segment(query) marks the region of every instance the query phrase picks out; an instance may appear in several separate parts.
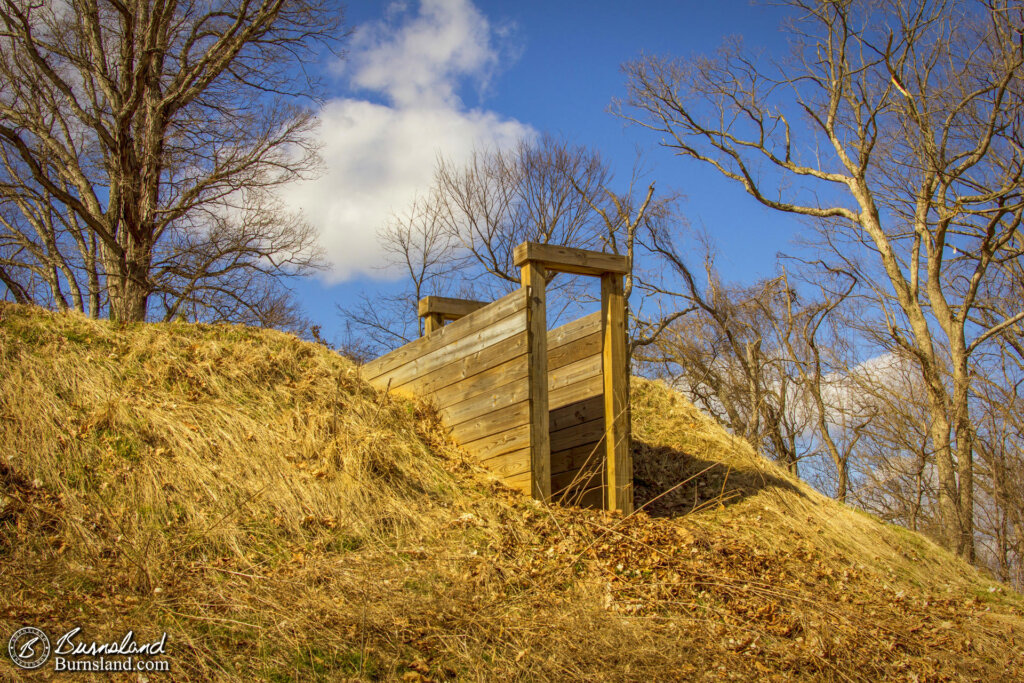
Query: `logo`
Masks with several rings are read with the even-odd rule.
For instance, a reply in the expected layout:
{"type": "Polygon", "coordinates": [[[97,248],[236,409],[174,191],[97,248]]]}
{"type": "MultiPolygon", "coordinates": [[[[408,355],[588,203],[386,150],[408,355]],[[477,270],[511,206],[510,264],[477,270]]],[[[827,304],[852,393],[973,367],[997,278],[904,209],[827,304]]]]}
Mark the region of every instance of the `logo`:
{"type": "Polygon", "coordinates": [[[46,634],[40,629],[33,627],[24,627],[15,632],[10,639],[8,647],[8,653],[14,664],[23,669],[32,670],[41,667],[47,660],[51,652],[50,642],[46,634]]]}

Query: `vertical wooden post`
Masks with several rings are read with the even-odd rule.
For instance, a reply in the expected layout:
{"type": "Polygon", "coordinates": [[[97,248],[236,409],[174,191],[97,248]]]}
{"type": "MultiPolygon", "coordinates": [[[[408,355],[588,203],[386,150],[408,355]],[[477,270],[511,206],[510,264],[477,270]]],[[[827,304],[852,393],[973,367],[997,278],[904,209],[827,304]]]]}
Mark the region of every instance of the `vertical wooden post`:
{"type": "Polygon", "coordinates": [[[439,313],[428,313],[424,318],[424,335],[429,334],[434,331],[441,328],[443,325],[443,316],[439,313]]]}
{"type": "Polygon", "coordinates": [[[550,443],[547,358],[546,289],[546,271],[539,263],[528,261],[521,266],[521,283],[527,292],[527,339],[529,418],[532,483],[532,496],[539,501],[548,502],[551,496],[550,443]]]}
{"type": "Polygon", "coordinates": [[[607,467],[605,509],[617,509],[628,515],[633,509],[632,469],[629,432],[628,388],[629,376],[626,357],[626,334],[625,303],[622,274],[605,272],[601,277],[601,293],[603,344],[604,409],[606,456],[607,467]]]}

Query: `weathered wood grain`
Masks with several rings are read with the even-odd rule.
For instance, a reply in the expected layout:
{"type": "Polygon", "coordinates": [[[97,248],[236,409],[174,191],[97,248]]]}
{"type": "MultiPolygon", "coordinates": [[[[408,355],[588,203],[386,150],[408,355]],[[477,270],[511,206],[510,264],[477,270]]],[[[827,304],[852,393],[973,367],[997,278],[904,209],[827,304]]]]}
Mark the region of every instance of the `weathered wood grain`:
{"type": "Polygon", "coordinates": [[[628,385],[629,379],[626,355],[626,336],[625,301],[622,276],[606,274],[601,279],[602,318],[604,331],[603,362],[605,413],[604,421],[607,471],[606,508],[621,510],[625,515],[633,511],[632,467],[629,438],[628,385]]]}
{"type": "Polygon", "coordinates": [[[519,356],[487,370],[450,384],[433,392],[417,392],[421,395],[426,396],[432,400],[436,406],[443,407],[452,406],[463,401],[494,393],[504,386],[512,382],[526,384],[527,358],[524,354],[519,356]]]}
{"type": "Polygon", "coordinates": [[[420,299],[418,303],[418,317],[425,317],[429,315],[436,315],[448,320],[454,320],[468,315],[490,304],[488,302],[436,296],[427,296],[420,299]]]}
{"type": "Polygon", "coordinates": [[[503,432],[528,423],[530,413],[528,400],[501,409],[490,412],[476,419],[452,426],[451,435],[461,443],[468,443],[485,437],[503,432]]]}
{"type": "Polygon", "coordinates": [[[527,317],[528,373],[527,377],[529,397],[528,404],[528,420],[530,439],[532,486],[531,492],[535,499],[545,502],[550,501],[550,467],[548,371],[547,360],[546,288],[546,270],[535,262],[525,262],[521,268],[521,285],[527,292],[527,317]]]}
{"type": "MultiPolygon", "coordinates": [[[[422,396],[428,396],[436,392],[440,392],[451,385],[471,377],[474,377],[508,361],[519,358],[525,363],[526,345],[526,333],[525,329],[518,334],[495,343],[483,349],[467,355],[437,369],[414,378],[402,386],[422,396]]],[[[438,400],[444,400],[439,395],[438,400]]]]}
{"type": "Polygon", "coordinates": [[[563,367],[587,358],[601,358],[603,341],[601,332],[599,331],[563,345],[553,350],[549,347],[548,358],[548,369],[550,373],[563,367]]]}
{"type": "Polygon", "coordinates": [[[601,395],[603,388],[603,380],[600,373],[584,380],[550,390],[549,397],[549,409],[554,410],[590,397],[601,395]]]}
{"type": "Polygon", "coordinates": [[[577,424],[597,419],[603,419],[604,412],[603,397],[599,395],[550,410],[549,420],[550,430],[554,431],[577,424]]]}
{"type": "Polygon", "coordinates": [[[568,449],[552,452],[552,475],[560,474],[578,469],[582,467],[600,469],[604,467],[605,454],[603,441],[597,441],[577,445],[568,449]]]}
{"type": "Polygon", "coordinates": [[[628,270],[626,257],[624,256],[563,246],[530,242],[526,242],[516,247],[514,254],[515,265],[520,267],[531,262],[553,271],[599,276],[605,273],[625,274],[628,270]]]}
{"type": "MultiPolygon", "coordinates": [[[[390,383],[393,389],[401,388],[408,383],[412,383],[417,377],[435,370],[515,335],[523,331],[526,324],[526,311],[519,311],[493,322],[488,326],[473,332],[446,346],[433,350],[379,375],[369,381],[372,385],[382,388],[390,383]]],[[[455,322],[440,331],[443,332],[460,321],[455,322]]]]}
{"type": "Polygon", "coordinates": [[[523,289],[519,289],[477,311],[475,315],[465,317],[446,326],[428,336],[420,338],[362,366],[362,377],[372,380],[423,355],[444,347],[464,337],[487,327],[496,321],[526,308],[526,294],[523,289]]]}
{"type": "Polygon", "coordinates": [[[525,423],[500,433],[493,434],[473,441],[460,442],[464,449],[474,458],[481,461],[500,455],[522,449],[528,449],[530,445],[529,425],[525,423]]]}
{"type": "Polygon", "coordinates": [[[515,451],[490,458],[481,462],[481,464],[496,475],[504,479],[525,473],[530,474],[530,452],[528,448],[515,451]]]}
{"type": "Polygon", "coordinates": [[[590,334],[602,332],[601,312],[598,311],[565,324],[548,332],[548,347],[549,353],[553,350],[590,334]]]}
{"type": "Polygon", "coordinates": [[[439,413],[448,425],[455,427],[468,421],[481,419],[489,414],[517,403],[529,400],[529,388],[525,380],[525,372],[512,381],[497,387],[493,387],[487,392],[468,399],[439,409],[439,413]]]}

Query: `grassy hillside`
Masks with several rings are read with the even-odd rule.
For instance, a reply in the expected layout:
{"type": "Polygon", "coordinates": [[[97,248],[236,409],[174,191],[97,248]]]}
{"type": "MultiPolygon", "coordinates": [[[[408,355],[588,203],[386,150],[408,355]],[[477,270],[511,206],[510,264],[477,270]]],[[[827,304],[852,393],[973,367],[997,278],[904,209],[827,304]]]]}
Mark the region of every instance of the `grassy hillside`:
{"type": "MultiPolygon", "coordinates": [[[[661,385],[636,380],[632,392],[638,502],[646,511],[628,516],[539,505],[502,487],[465,458],[426,407],[371,390],[352,364],[325,349],[279,333],[226,326],[113,324],[0,303],[0,636],[28,624],[59,633],[78,624],[97,636],[167,631],[174,680],[335,680],[348,678],[418,680],[681,680],[1006,680],[1024,669],[1024,601],[921,537],[836,504],[779,471],[661,385]]],[[[4,657],[0,677],[16,674],[4,657]]]]}

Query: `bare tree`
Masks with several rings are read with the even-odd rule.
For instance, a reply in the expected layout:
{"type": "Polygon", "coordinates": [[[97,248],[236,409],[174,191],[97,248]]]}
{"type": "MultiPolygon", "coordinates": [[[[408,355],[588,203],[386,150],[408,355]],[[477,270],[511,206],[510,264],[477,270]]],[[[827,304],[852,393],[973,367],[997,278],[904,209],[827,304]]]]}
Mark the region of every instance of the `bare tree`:
{"type": "Polygon", "coordinates": [[[784,278],[767,279],[748,287],[725,286],[715,266],[713,250],[706,241],[702,272],[694,272],[681,255],[667,231],[651,231],[648,247],[673,269],[680,286],[677,290],[662,289],[661,293],[678,301],[677,307],[689,313],[670,322],[651,346],[643,348],[635,357],[641,366],[672,383],[737,435],[747,439],[756,450],[762,450],[797,475],[800,460],[805,456],[803,436],[809,428],[807,411],[800,408],[802,387],[789,354],[798,319],[786,306],[792,304],[784,278]]]}
{"type": "Polygon", "coordinates": [[[390,294],[377,292],[372,295],[363,294],[359,303],[350,307],[338,307],[346,322],[349,338],[345,346],[356,349],[352,355],[372,356],[411,341],[423,334],[423,321],[416,316],[418,300],[429,294],[463,296],[469,292],[464,288],[460,289],[456,278],[450,277],[456,266],[456,255],[453,237],[439,218],[439,208],[436,195],[417,196],[408,208],[394,214],[379,232],[379,239],[387,258],[386,268],[397,274],[400,280],[398,290],[390,294]],[[361,344],[355,340],[356,335],[362,338],[361,344]]]}
{"type": "Polygon", "coordinates": [[[622,116],[663,136],[664,145],[723,174],[768,208],[827,222],[833,231],[850,230],[851,242],[871,255],[871,270],[857,273],[858,281],[874,291],[891,340],[915,359],[927,391],[934,456],[938,474],[942,542],[969,559],[974,555],[973,449],[969,405],[971,387],[970,356],[984,343],[1024,317],[1019,311],[984,328],[969,323],[981,284],[994,275],[993,263],[1019,255],[1019,230],[1022,210],[1021,73],[1024,58],[1011,4],[995,1],[988,3],[917,0],[878,4],[851,0],[825,3],[793,0],[795,60],[781,66],[745,54],[737,43],[728,44],[716,58],[685,61],[645,57],[626,66],[630,96],[619,110],[622,116]]]}
{"type": "Polygon", "coordinates": [[[593,248],[600,234],[601,225],[590,203],[598,198],[611,177],[607,165],[595,151],[545,135],[536,141],[523,141],[509,150],[476,150],[465,164],[458,164],[443,158],[439,160],[432,190],[437,202],[439,220],[459,249],[460,267],[468,272],[488,274],[507,291],[521,281],[513,257],[514,248],[525,241],[593,248]]]}
{"type": "MultiPolygon", "coordinates": [[[[272,189],[315,170],[317,159],[310,135],[316,118],[303,102],[318,92],[315,80],[304,70],[322,48],[334,49],[340,39],[341,9],[327,0],[70,0],[63,2],[0,0],[0,142],[8,162],[0,200],[22,211],[23,220],[5,225],[5,235],[16,240],[40,219],[59,215],[64,232],[82,231],[97,243],[110,318],[127,321],[145,319],[152,294],[158,294],[172,317],[190,306],[225,309],[213,299],[200,303],[199,291],[210,293],[250,281],[236,275],[243,269],[258,271],[260,279],[275,273],[294,273],[317,263],[305,229],[285,235],[297,225],[293,220],[268,220],[280,212],[265,213],[272,189]],[[256,225],[269,230],[255,236],[256,225]]],[[[65,271],[61,280],[69,286],[75,278],[65,271]]],[[[228,300],[246,297],[237,287],[228,300]]]]}
{"type": "MultiPolygon", "coordinates": [[[[513,255],[516,245],[528,241],[585,247],[597,247],[604,223],[595,209],[611,173],[596,152],[549,136],[533,141],[523,141],[511,148],[499,150],[477,149],[464,164],[439,157],[432,184],[424,196],[417,197],[408,210],[395,214],[379,235],[388,259],[387,268],[402,273],[404,284],[395,294],[368,298],[340,313],[374,350],[393,348],[419,335],[423,329],[415,323],[416,300],[429,294],[482,300],[495,299],[521,286],[513,255]]],[[[562,307],[549,312],[549,321],[589,300],[576,278],[561,276],[551,282],[551,291],[559,293],[562,307]]]]}

